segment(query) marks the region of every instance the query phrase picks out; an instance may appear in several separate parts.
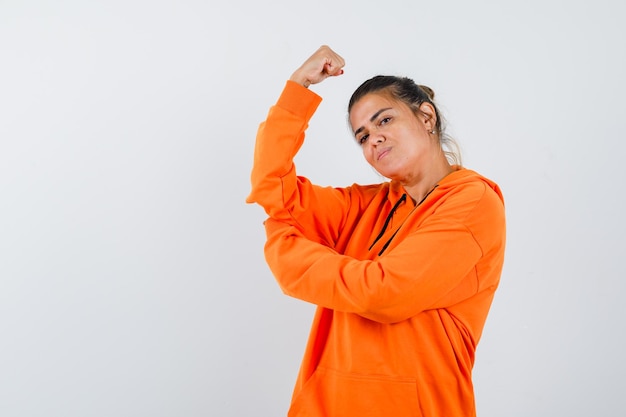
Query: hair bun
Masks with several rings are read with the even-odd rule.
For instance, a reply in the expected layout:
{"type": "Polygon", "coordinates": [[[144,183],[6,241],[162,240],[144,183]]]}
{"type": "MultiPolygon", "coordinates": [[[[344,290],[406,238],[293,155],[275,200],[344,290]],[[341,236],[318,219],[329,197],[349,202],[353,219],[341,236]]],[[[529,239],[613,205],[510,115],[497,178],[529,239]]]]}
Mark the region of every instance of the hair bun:
{"type": "Polygon", "coordinates": [[[433,90],[429,87],[424,85],[418,85],[419,88],[425,92],[431,101],[434,100],[435,94],[433,90]]]}

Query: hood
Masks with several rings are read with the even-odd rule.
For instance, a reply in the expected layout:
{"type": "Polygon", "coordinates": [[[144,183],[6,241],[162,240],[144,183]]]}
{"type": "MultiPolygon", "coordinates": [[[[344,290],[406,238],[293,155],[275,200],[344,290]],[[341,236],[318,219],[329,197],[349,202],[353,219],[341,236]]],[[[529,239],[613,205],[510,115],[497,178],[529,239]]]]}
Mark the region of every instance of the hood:
{"type": "Polygon", "coordinates": [[[438,182],[438,191],[447,191],[448,188],[456,187],[460,185],[478,181],[485,184],[490,188],[499,196],[500,200],[504,203],[503,195],[499,186],[493,181],[472,170],[457,166],[454,166],[454,171],[438,182]]]}
{"type": "MultiPolygon", "coordinates": [[[[453,166],[454,171],[449,174],[440,180],[434,188],[428,193],[426,197],[432,194],[436,195],[442,193],[444,194],[448,192],[450,188],[454,188],[464,184],[466,184],[478,181],[483,183],[493,190],[504,204],[504,199],[501,191],[498,185],[493,181],[483,176],[472,170],[461,167],[457,165],[453,166]]],[[[387,198],[392,204],[392,205],[398,202],[406,192],[402,185],[395,181],[391,181],[387,198]]],[[[411,204],[409,198],[407,203],[411,204]]]]}

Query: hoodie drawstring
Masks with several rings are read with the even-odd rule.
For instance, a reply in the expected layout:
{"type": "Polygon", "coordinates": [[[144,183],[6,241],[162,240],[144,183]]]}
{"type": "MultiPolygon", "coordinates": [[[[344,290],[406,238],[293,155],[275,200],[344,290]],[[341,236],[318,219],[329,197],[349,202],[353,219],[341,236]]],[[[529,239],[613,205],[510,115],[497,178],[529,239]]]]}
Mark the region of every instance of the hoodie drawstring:
{"type": "MultiPolygon", "coordinates": [[[[369,248],[370,251],[376,243],[381,239],[384,234],[393,215],[401,203],[406,200],[406,193],[404,193],[400,199],[395,204],[387,217],[385,222],[381,231],[372,244],[369,248]]],[[[400,229],[402,225],[400,225],[393,234],[383,246],[381,250],[379,251],[378,256],[381,256],[390,244],[400,229]]],[[[426,199],[438,186],[438,184],[436,184],[422,199],[413,209],[413,210],[423,203],[426,199]]]]}
{"type": "Polygon", "coordinates": [[[372,244],[369,248],[368,250],[371,250],[374,245],[381,239],[384,234],[393,215],[401,203],[405,201],[406,199],[406,193],[404,193],[401,197],[395,204],[388,215],[381,231],[372,244]]]}

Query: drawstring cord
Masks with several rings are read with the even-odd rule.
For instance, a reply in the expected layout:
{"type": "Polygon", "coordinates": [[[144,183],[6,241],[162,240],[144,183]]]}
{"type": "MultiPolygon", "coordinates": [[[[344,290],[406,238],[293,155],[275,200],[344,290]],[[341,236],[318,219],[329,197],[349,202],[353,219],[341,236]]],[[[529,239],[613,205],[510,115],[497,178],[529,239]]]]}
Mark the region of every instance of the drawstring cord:
{"type": "Polygon", "coordinates": [[[372,244],[369,248],[368,250],[371,250],[376,243],[381,239],[384,234],[393,215],[401,203],[405,201],[406,199],[406,193],[404,193],[401,197],[395,204],[391,210],[385,221],[385,222],[381,231],[372,244]]]}
{"type": "MultiPolygon", "coordinates": [[[[406,201],[406,192],[395,204],[387,217],[382,229],[382,230],[369,248],[370,251],[374,245],[382,238],[394,213],[402,202],[406,201]]],[[[378,256],[381,256],[384,251],[385,251],[400,229],[402,225],[400,225],[393,234],[383,246],[381,250],[379,251],[378,256]]],[[[422,199],[413,209],[413,210],[423,203],[428,196],[438,187],[437,183],[422,199]]]]}

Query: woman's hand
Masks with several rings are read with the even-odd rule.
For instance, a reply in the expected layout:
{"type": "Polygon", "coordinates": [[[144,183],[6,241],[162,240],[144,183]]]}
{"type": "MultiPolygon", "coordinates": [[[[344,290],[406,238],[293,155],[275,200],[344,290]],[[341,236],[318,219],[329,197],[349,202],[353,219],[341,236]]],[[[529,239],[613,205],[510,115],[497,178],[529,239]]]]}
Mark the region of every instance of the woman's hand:
{"type": "Polygon", "coordinates": [[[298,83],[307,88],[312,84],[316,84],[321,82],[331,76],[338,76],[343,74],[343,69],[345,62],[342,57],[332,50],[329,46],[323,45],[296,70],[292,75],[290,80],[298,83]]]}

